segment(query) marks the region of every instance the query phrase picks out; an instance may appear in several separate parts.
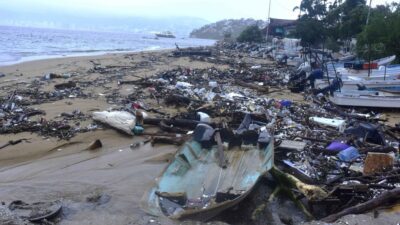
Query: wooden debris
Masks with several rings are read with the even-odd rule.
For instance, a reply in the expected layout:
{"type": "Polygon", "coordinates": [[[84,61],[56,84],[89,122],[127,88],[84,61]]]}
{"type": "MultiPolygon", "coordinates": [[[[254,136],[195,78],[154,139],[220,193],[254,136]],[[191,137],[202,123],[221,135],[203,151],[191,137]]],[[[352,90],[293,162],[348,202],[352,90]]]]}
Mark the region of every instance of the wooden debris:
{"type": "Polygon", "coordinates": [[[368,201],[346,209],[337,213],[324,218],[323,221],[330,223],[334,222],[340,218],[346,215],[353,214],[359,214],[376,208],[387,204],[391,202],[396,202],[396,200],[400,199],[400,188],[395,188],[395,189],[384,192],[380,195],[368,201]]]}
{"type": "Polygon", "coordinates": [[[219,166],[222,168],[226,168],[227,166],[226,157],[225,159],[224,153],[224,149],[221,138],[219,131],[216,131],[214,135],[215,141],[217,142],[218,148],[218,152],[219,166]]]}
{"type": "Polygon", "coordinates": [[[388,171],[392,169],[393,169],[394,159],[392,155],[387,153],[383,153],[369,152],[365,160],[364,167],[364,172],[363,170],[364,175],[371,175],[375,173],[380,172],[388,171]]]}

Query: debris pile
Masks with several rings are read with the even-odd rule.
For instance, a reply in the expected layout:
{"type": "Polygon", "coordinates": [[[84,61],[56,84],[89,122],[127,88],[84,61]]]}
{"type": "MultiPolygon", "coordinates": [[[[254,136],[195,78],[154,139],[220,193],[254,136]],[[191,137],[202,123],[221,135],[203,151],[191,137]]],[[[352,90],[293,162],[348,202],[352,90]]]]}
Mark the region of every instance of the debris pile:
{"type": "Polygon", "coordinates": [[[22,132],[34,132],[44,137],[56,137],[60,139],[69,139],[74,136],[78,132],[85,132],[91,130],[91,127],[83,128],[79,126],[80,122],[88,119],[88,117],[78,110],[71,112],[65,112],[60,115],[61,120],[48,121],[43,117],[46,113],[42,110],[32,108],[31,105],[35,105],[38,101],[43,102],[56,101],[56,99],[41,94],[35,95],[30,95],[28,90],[22,90],[20,91],[15,91],[10,95],[4,98],[0,99],[0,134],[14,134],[22,132]]]}
{"type": "Polygon", "coordinates": [[[178,115],[160,114],[158,120],[145,120],[145,124],[159,125],[162,130],[169,132],[182,133],[190,131],[201,121],[199,114],[207,117],[207,123],[217,128],[228,127],[237,128],[245,114],[251,114],[256,123],[266,126],[273,126],[275,139],[277,143],[275,157],[278,168],[292,174],[302,182],[320,187],[328,194],[307,199],[309,214],[316,218],[321,218],[341,211],[347,208],[370,201],[381,194],[400,187],[400,166],[398,161],[400,132],[398,128],[384,125],[378,113],[363,114],[347,109],[341,109],[326,101],[306,95],[307,103],[299,103],[286,100],[270,99],[266,94],[270,93],[272,88],[283,88],[287,83],[285,79],[288,69],[256,66],[240,70],[236,69],[221,70],[214,68],[192,70],[188,68],[179,68],[158,73],[155,77],[129,81],[120,81],[120,85],[127,84],[147,88],[151,96],[160,104],[172,105],[186,108],[178,115]],[[272,75],[275,68],[276,73],[272,75]],[[185,120],[182,124],[180,120],[185,120]]]}
{"type": "MultiPolygon", "coordinates": [[[[295,102],[284,97],[280,99],[272,98],[269,94],[286,90],[293,68],[274,64],[246,63],[241,58],[246,57],[262,59],[273,49],[257,44],[245,44],[221,42],[211,49],[179,49],[172,54],[176,57],[188,57],[192,60],[212,62],[217,66],[204,69],[194,69],[186,67],[179,67],[161,71],[150,77],[140,77],[132,74],[138,69],[151,66],[158,61],[155,57],[131,66],[102,66],[95,62],[87,74],[101,74],[92,81],[78,80],[73,77],[50,74],[45,76],[46,80],[35,80],[24,89],[14,90],[0,100],[0,134],[26,132],[35,132],[42,136],[69,139],[79,132],[91,131],[105,124],[130,135],[141,135],[150,136],[146,141],[132,144],[130,148],[135,149],[147,143],[181,145],[189,139],[198,126],[206,125],[216,130],[232,132],[243,126],[244,121],[250,121],[245,127],[253,133],[242,132],[238,142],[249,142],[255,132],[258,138],[267,129],[275,142],[275,166],[271,173],[278,183],[285,181],[289,182],[290,191],[307,216],[331,222],[348,213],[359,213],[381,205],[390,204],[399,199],[400,177],[399,149],[400,131],[400,124],[393,126],[386,125],[382,115],[371,112],[363,114],[353,110],[340,108],[330,103],[322,97],[317,97],[304,93],[304,101],[295,102]],[[59,120],[47,121],[41,116],[46,113],[33,107],[34,105],[73,98],[98,98],[100,94],[96,94],[86,91],[90,87],[101,87],[107,90],[103,95],[108,103],[118,105],[111,111],[93,112],[92,119],[98,123],[81,128],[80,123],[91,118],[78,110],[61,113],[59,120]],[[59,78],[69,79],[65,82],[57,82],[52,91],[42,91],[41,87],[59,78]],[[121,86],[129,86],[132,93],[125,96],[120,93],[121,86]],[[148,132],[148,127],[159,127],[159,132],[152,133],[148,132]],[[229,65],[224,70],[218,64],[229,65]],[[110,83],[119,84],[111,88],[110,83]]],[[[91,145],[88,149],[96,149],[102,146],[100,141],[91,145]]],[[[215,141],[222,148],[224,137],[217,137],[215,141]]]]}

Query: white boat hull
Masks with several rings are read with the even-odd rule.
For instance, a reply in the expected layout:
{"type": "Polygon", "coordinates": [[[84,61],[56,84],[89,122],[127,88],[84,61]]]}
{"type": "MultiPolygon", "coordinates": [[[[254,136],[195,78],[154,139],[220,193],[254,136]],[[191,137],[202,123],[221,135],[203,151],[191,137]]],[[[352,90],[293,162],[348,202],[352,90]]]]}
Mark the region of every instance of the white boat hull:
{"type": "MultiPolygon", "coordinates": [[[[387,68],[385,72],[385,69],[372,69],[369,74],[367,70],[355,70],[343,68],[337,68],[335,71],[339,73],[341,77],[345,78],[346,77],[356,77],[361,78],[376,79],[380,80],[391,79],[398,79],[400,76],[400,69],[399,67],[396,67],[392,68],[387,68]]],[[[330,74],[334,74],[333,71],[330,71],[330,74]]]]}
{"type": "Polygon", "coordinates": [[[386,65],[389,64],[396,59],[396,55],[394,55],[380,59],[373,61],[378,64],[378,66],[386,65]]]}
{"type": "Polygon", "coordinates": [[[330,101],[336,105],[345,106],[370,107],[385,108],[400,108],[400,95],[392,95],[380,92],[366,91],[348,91],[344,92],[335,92],[333,96],[330,96],[330,101]]]}
{"type": "MultiPolygon", "coordinates": [[[[368,89],[375,88],[373,89],[379,88],[396,87],[400,87],[400,80],[364,80],[360,79],[362,80],[342,80],[343,86],[342,84],[341,90],[358,90],[358,85],[360,85],[364,86],[368,89]]],[[[315,86],[317,89],[321,89],[328,86],[329,84],[327,80],[316,80],[315,82],[315,86]]]]}

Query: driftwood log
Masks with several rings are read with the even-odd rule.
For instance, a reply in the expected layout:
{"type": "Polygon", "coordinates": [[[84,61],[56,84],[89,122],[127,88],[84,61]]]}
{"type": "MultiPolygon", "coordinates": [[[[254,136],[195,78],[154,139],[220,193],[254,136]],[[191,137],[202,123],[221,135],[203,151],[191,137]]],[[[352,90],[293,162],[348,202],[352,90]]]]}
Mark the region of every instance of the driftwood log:
{"type": "Polygon", "coordinates": [[[184,134],[188,132],[188,130],[185,130],[176,126],[171,126],[167,124],[166,123],[165,121],[161,121],[159,124],[160,129],[165,132],[173,133],[177,133],[184,134]]]}
{"type": "Polygon", "coordinates": [[[269,88],[265,86],[262,86],[254,84],[244,82],[240,80],[235,80],[235,84],[236,84],[240,86],[245,87],[256,90],[260,92],[268,93],[269,92],[269,88]]]}
{"type": "MultiPolygon", "coordinates": [[[[144,120],[144,124],[159,126],[161,121],[166,124],[168,125],[172,125],[178,127],[183,127],[191,129],[193,129],[199,124],[204,122],[194,120],[184,119],[172,119],[154,118],[145,118],[144,120]]],[[[214,124],[210,124],[208,125],[215,126],[215,124],[214,124]]]]}
{"type": "Polygon", "coordinates": [[[212,52],[208,50],[182,50],[178,49],[178,50],[173,52],[173,56],[177,57],[182,56],[211,56],[212,54],[212,52]]]}
{"type": "Polygon", "coordinates": [[[326,191],[319,187],[314,185],[310,185],[305,183],[301,181],[293,175],[282,172],[282,171],[275,167],[273,167],[270,171],[270,172],[274,178],[278,180],[280,184],[284,185],[284,187],[290,188],[294,188],[298,190],[309,200],[320,200],[325,198],[329,195],[326,191]]]}
{"type": "Polygon", "coordinates": [[[387,191],[376,197],[368,201],[349,208],[345,209],[338,213],[334,214],[331,215],[322,219],[325,222],[331,223],[342,217],[346,215],[353,214],[360,214],[386,204],[400,199],[400,188],[396,188],[389,191],[387,191]]]}
{"type": "Polygon", "coordinates": [[[151,142],[151,143],[153,147],[155,144],[168,144],[180,146],[181,145],[186,141],[186,138],[182,137],[152,137],[151,142]]]}
{"type": "Polygon", "coordinates": [[[22,138],[24,139],[20,139],[13,141],[15,140],[11,140],[7,142],[7,143],[0,146],[0,149],[4,148],[10,145],[15,145],[21,143],[23,141],[28,141],[29,139],[22,138]]]}
{"type": "Polygon", "coordinates": [[[321,188],[317,186],[304,183],[295,177],[289,174],[283,172],[274,166],[270,171],[271,174],[278,183],[279,185],[270,198],[272,199],[274,195],[278,192],[282,192],[292,200],[303,212],[309,219],[313,218],[312,214],[309,211],[294,195],[291,189],[293,188],[299,191],[309,200],[323,199],[327,197],[328,193],[321,188]]]}
{"type": "Polygon", "coordinates": [[[135,80],[120,80],[118,81],[118,85],[130,84],[143,86],[146,87],[150,87],[155,85],[155,82],[151,81],[147,79],[141,78],[143,79],[135,80]]]}

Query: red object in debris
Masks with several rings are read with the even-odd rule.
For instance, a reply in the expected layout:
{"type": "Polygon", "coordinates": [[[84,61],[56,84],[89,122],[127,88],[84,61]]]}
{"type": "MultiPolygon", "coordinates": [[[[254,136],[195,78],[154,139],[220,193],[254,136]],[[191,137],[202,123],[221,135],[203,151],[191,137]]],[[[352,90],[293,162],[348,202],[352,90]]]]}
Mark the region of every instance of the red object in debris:
{"type": "Polygon", "coordinates": [[[140,109],[141,108],[140,104],[135,102],[136,103],[132,103],[131,107],[134,109],[140,109]]]}
{"type": "Polygon", "coordinates": [[[378,64],[376,63],[365,63],[364,62],[363,67],[364,70],[373,69],[377,69],[378,68],[378,64]]]}

